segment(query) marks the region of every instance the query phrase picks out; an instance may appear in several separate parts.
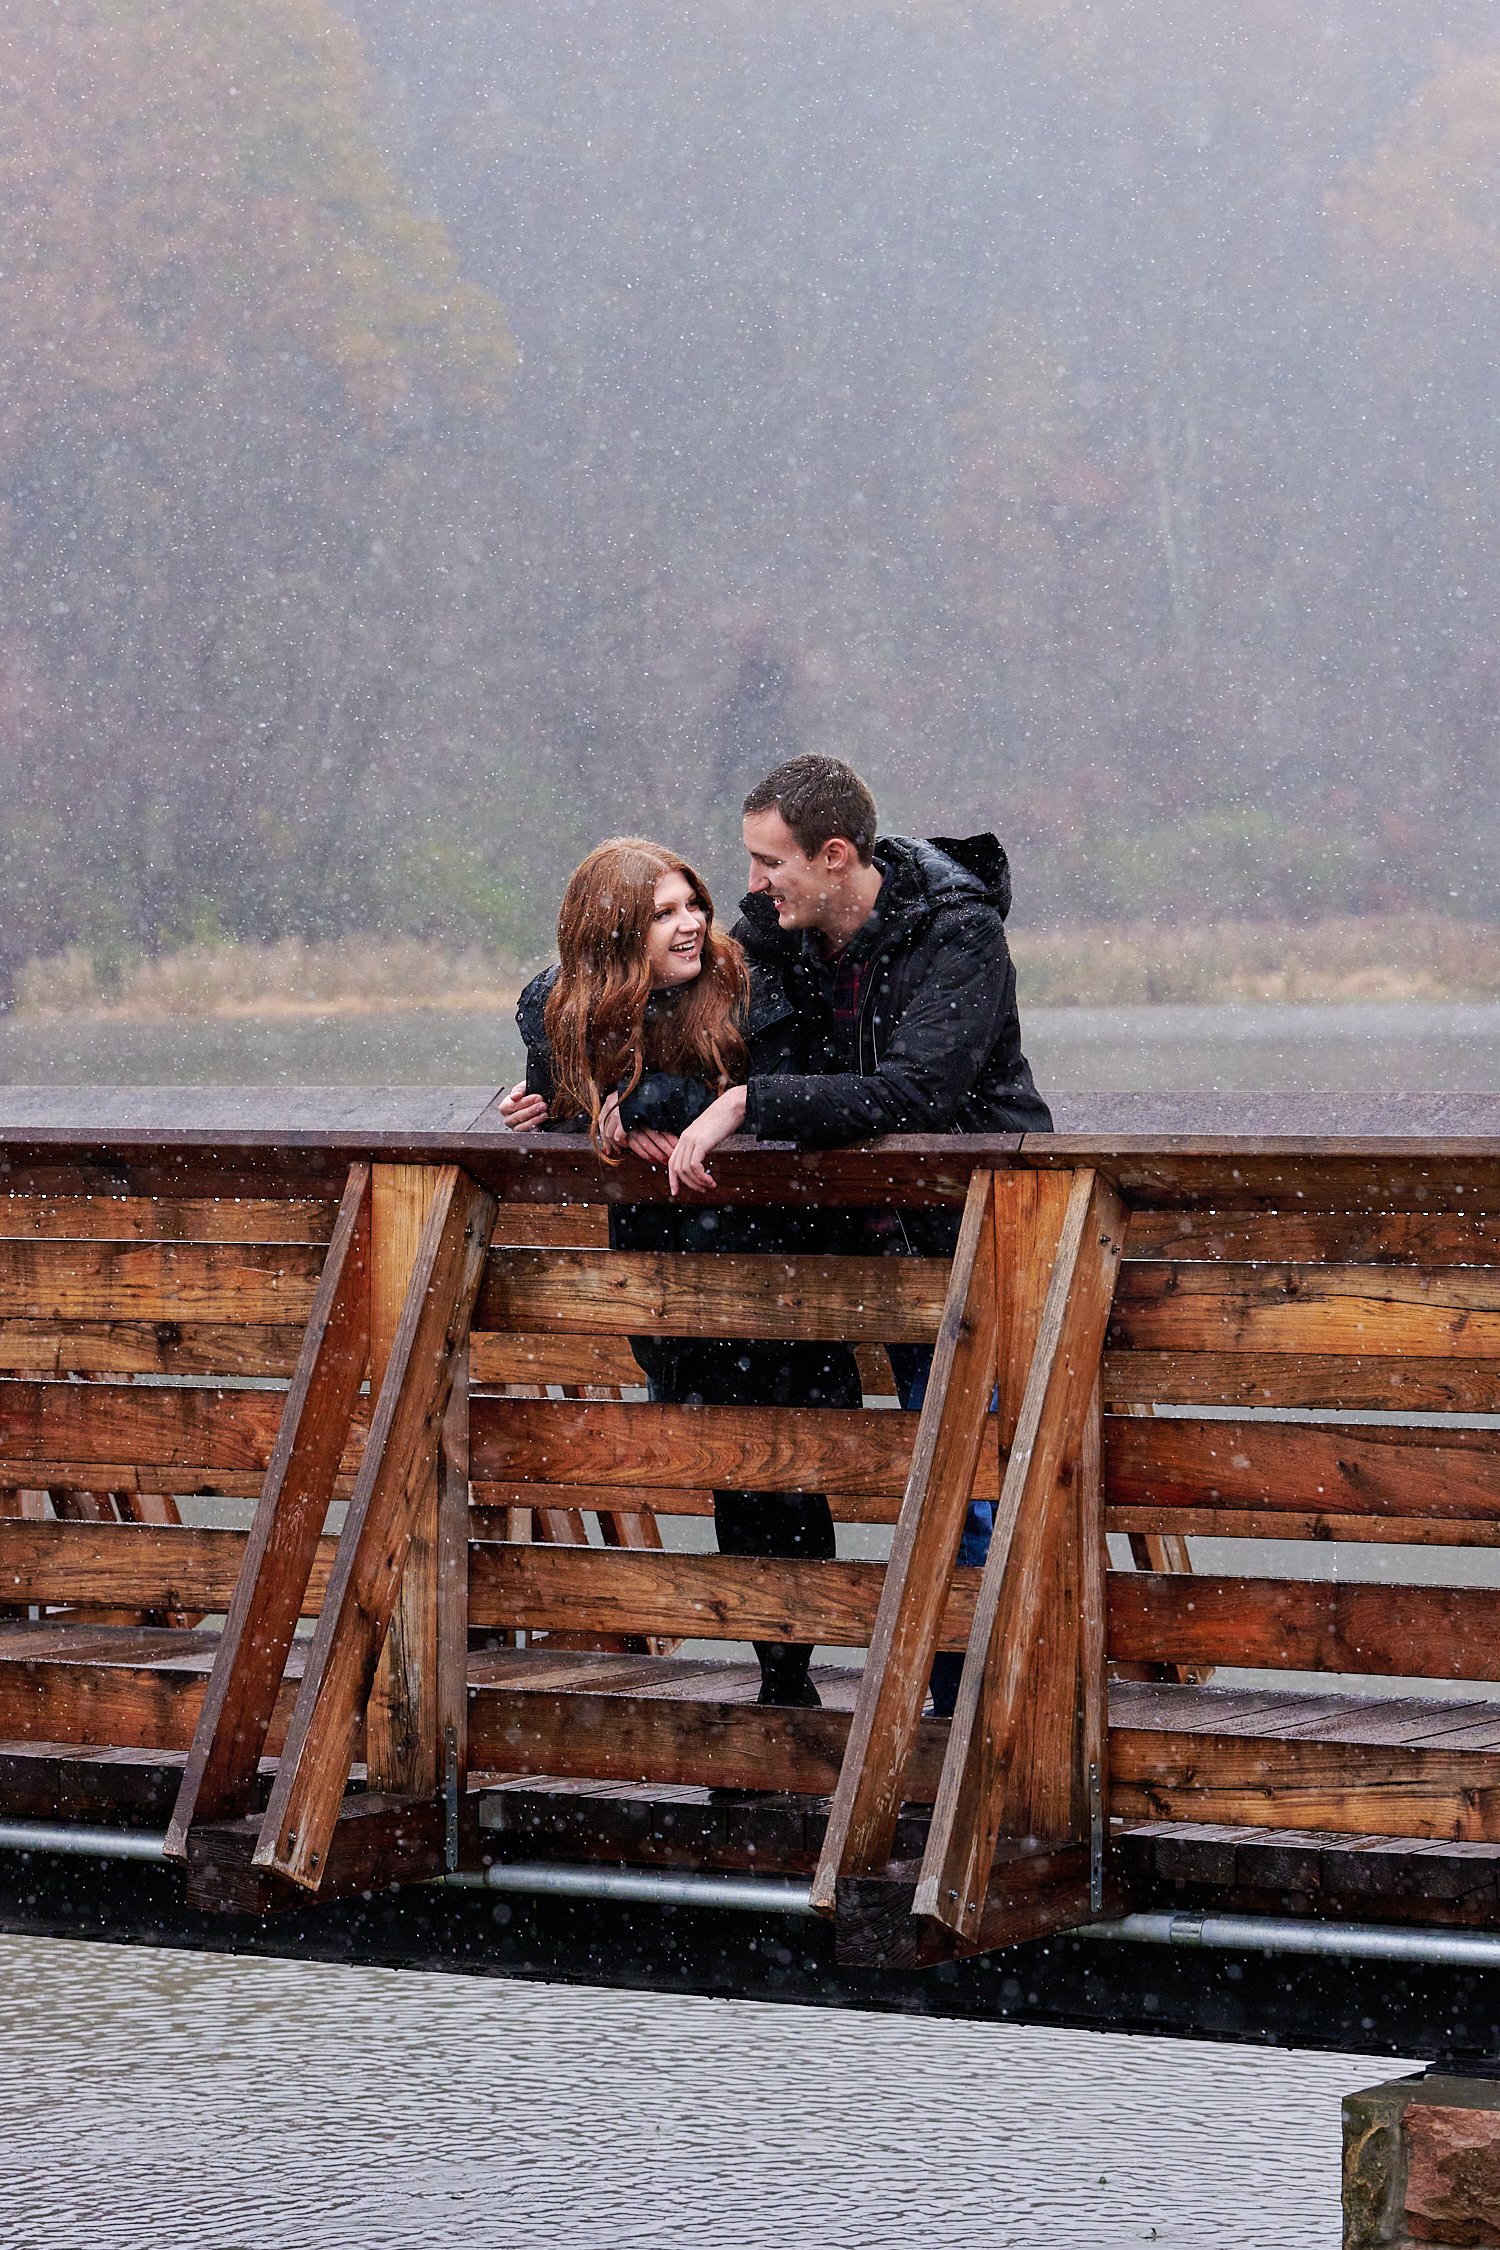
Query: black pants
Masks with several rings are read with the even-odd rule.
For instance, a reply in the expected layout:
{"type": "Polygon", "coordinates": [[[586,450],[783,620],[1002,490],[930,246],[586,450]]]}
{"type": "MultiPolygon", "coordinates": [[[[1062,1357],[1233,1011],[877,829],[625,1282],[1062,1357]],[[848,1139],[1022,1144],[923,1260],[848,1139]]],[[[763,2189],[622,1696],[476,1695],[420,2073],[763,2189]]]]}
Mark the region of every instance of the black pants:
{"type": "MultiPolygon", "coordinates": [[[[844,1344],[700,1342],[671,1344],[645,1339],[635,1354],[649,1374],[652,1395],[665,1403],[707,1405],[859,1407],[863,1400],[853,1349],[844,1344]]],[[[834,1523],[825,1493],[803,1490],[715,1489],[713,1498],[716,1536],[720,1553],[785,1558],[832,1559],[835,1553],[834,1523]]],[[[761,1700],[770,1703],[795,1703],[805,1697],[812,1653],[811,1643],[755,1642],[762,1675],[761,1700]]]]}

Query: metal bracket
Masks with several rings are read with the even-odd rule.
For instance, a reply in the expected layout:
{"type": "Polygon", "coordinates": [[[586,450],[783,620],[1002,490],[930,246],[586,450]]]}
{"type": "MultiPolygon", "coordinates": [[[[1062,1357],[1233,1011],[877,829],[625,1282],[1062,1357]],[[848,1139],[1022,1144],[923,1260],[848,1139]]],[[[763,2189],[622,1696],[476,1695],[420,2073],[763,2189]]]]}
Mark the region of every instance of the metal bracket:
{"type": "Polygon", "coordinates": [[[457,1872],[459,1861],[459,1779],[456,1728],[450,1724],[445,1731],[444,1786],[444,1857],[446,1873],[457,1872]]]}
{"type": "Polygon", "coordinates": [[[1096,1761],[1090,1764],[1088,1775],[1089,1805],[1089,1864],[1090,1908],[1095,1913],[1101,1912],[1104,1904],[1105,1823],[1100,1768],[1096,1761]]]}

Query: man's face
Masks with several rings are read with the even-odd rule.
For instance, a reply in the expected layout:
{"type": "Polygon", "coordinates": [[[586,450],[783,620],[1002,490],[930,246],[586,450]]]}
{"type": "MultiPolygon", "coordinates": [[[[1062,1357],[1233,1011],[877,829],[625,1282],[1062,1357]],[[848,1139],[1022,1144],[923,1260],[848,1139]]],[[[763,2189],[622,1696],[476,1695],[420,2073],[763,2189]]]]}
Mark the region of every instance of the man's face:
{"type": "Polygon", "coordinates": [[[802,850],[780,812],[773,808],[744,816],[743,837],[750,862],[749,887],[752,893],[769,893],[781,927],[790,930],[819,927],[836,881],[836,872],[829,864],[830,845],[810,859],[802,850]]]}

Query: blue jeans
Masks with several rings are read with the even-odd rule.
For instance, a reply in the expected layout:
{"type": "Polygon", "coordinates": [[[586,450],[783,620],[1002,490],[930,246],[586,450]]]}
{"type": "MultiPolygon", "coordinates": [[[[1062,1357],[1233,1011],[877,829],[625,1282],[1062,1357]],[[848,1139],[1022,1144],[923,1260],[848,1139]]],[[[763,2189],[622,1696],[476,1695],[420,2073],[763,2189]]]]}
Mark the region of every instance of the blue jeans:
{"type": "MultiPolygon", "coordinates": [[[[932,1362],[932,1347],[892,1343],[888,1348],[899,1404],[904,1410],[919,1411],[924,1401],[932,1362]]],[[[956,1559],[958,1566],[982,1567],[987,1558],[993,1533],[993,1507],[990,1502],[969,1501],[956,1559]]],[[[940,1651],[935,1655],[930,1674],[930,1687],[935,1715],[953,1715],[964,1658],[959,1651],[940,1651]]]]}

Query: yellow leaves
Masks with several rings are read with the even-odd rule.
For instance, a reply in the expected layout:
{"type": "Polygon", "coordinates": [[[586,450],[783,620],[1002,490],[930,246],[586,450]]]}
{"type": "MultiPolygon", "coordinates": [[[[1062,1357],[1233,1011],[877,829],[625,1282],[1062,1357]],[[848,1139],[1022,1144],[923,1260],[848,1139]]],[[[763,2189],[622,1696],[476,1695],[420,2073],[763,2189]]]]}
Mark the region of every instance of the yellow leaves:
{"type": "Polygon", "coordinates": [[[1435,76],[1416,94],[1387,140],[1367,164],[1348,173],[1330,201],[1331,216],[1348,260],[1382,278],[1464,280],[1488,287],[1500,282],[1500,55],[1464,56],[1449,52],[1435,76]]]}
{"type": "Polygon", "coordinates": [[[321,0],[31,0],[11,0],[0,47],[0,452],[17,442],[31,419],[63,412],[146,410],[161,381],[231,375],[237,367],[292,355],[310,360],[365,420],[377,422],[418,386],[464,406],[493,400],[513,357],[498,304],[462,281],[444,229],[415,215],[373,132],[371,89],[358,35],[321,0]]]}

